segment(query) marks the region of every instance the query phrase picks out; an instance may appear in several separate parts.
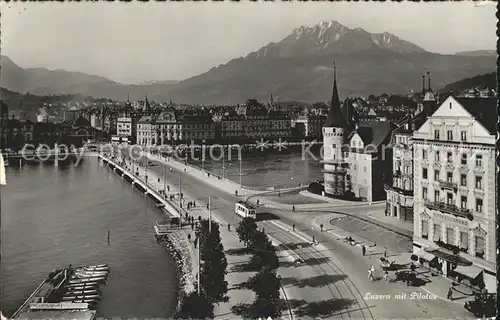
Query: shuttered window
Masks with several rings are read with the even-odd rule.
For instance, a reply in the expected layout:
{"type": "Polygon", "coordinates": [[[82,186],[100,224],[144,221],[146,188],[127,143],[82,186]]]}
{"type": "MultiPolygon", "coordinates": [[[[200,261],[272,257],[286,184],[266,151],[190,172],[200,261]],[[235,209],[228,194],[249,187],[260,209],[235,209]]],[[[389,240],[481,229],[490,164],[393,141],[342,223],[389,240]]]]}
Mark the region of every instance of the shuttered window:
{"type": "Polygon", "coordinates": [[[427,239],[428,237],[428,222],[426,221],[422,221],[422,224],[421,235],[423,239],[427,239]]]}
{"type": "Polygon", "coordinates": [[[468,243],[469,241],[468,232],[462,231],[460,233],[460,248],[467,249],[468,249],[468,243]]]}
{"type": "Polygon", "coordinates": [[[485,245],[485,241],[483,237],[481,236],[477,236],[475,237],[476,247],[476,257],[484,258],[485,245]]]}
{"type": "Polygon", "coordinates": [[[452,228],[447,228],[446,231],[446,238],[447,244],[455,245],[456,244],[455,239],[455,230],[452,228]]]}
{"type": "Polygon", "coordinates": [[[441,229],[439,224],[434,224],[433,239],[433,241],[437,241],[441,239],[441,229]]]}

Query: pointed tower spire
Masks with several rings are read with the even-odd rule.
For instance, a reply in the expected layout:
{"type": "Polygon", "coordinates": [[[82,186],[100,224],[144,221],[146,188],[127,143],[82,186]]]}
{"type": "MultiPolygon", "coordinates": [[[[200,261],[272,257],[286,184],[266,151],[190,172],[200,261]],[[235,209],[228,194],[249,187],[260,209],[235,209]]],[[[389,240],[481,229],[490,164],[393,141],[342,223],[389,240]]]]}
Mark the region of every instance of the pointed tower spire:
{"type": "Polygon", "coordinates": [[[338,92],[336,77],[336,66],[335,61],[333,65],[334,69],[334,80],[332,93],[331,104],[326,125],[328,127],[335,127],[346,128],[346,122],[342,114],[340,106],[340,102],[338,92]]]}

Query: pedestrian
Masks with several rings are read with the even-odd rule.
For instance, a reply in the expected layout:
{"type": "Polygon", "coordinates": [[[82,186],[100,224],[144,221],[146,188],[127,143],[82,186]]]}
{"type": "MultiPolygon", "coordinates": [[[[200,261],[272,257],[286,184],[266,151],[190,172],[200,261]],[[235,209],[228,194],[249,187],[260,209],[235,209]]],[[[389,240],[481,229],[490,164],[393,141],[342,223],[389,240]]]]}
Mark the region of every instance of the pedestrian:
{"type": "Polygon", "coordinates": [[[451,286],[448,290],[448,294],[446,295],[446,299],[451,300],[453,300],[453,289],[452,291],[451,286]]]}
{"type": "Polygon", "coordinates": [[[197,242],[195,239],[194,244],[194,249],[198,248],[197,247],[197,242]]]}
{"type": "Polygon", "coordinates": [[[207,202],[206,208],[209,209],[209,204],[207,202]]]}
{"type": "Polygon", "coordinates": [[[230,223],[228,223],[228,231],[232,231],[230,229],[230,223]]]}
{"type": "Polygon", "coordinates": [[[292,211],[295,212],[295,206],[293,204],[292,209],[292,211]]]}
{"type": "Polygon", "coordinates": [[[324,224],[323,226],[322,222],[320,225],[321,233],[323,230],[324,224]]]}
{"type": "Polygon", "coordinates": [[[388,276],[388,272],[386,269],[384,275],[384,279],[387,283],[389,279],[388,276]]]}
{"type": "Polygon", "coordinates": [[[194,224],[195,223],[191,222],[191,227],[193,231],[194,229],[194,224]]]}
{"type": "Polygon", "coordinates": [[[158,178],[158,183],[160,183],[160,178],[158,178]]]}
{"type": "Polygon", "coordinates": [[[293,223],[292,226],[292,231],[295,231],[295,223],[293,223]]]}
{"type": "Polygon", "coordinates": [[[366,252],[366,248],[364,244],[362,247],[362,255],[365,256],[366,252]]]}
{"type": "Polygon", "coordinates": [[[193,203],[193,207],[196,207],[196,204],[194,200],[193,203]]]}
{"type": "Polygon", "coordinates": [[[388,248],[384,247],[384,258],[387,258],[387,249],[388,248]]]}
{"type": "Polygon", "coordinates": [[[191,239],[191,234],[188,234],[188,240],[190,243],[191,239]]]}
{"type": "Polygon", "coordinates": [[[373,265],[372,265],[370,269],[369,270],[369,278],[372,282],[374,279],[374,275],[375,269],[373,265]]]}
{"type": "Polygon", "coordinates": [[[257,199],[257,203],[256,201],[257,207],[259,204],[259,199],[257,199]]]}

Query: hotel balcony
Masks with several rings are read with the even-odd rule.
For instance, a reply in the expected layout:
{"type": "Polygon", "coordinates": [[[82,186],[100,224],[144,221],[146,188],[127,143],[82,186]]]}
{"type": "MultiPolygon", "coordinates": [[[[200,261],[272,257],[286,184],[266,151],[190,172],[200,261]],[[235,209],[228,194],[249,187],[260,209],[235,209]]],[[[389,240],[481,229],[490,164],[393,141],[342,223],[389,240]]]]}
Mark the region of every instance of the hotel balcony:
{"type": "Polygon", "coordinates": [[[386,191],[389,190],[395,192],[404,196],[413,196],[414,193],[413,190],[407,190],[392,186],[393,185],[386,184],[385,183],[384,188],[386,191]]]}
{"type": "Polygon", "coordinates": [[[439,184],[441,188],[447,189],[451,189],[456,190],[458,189],[458,183],[447,181],[445,181],[439,180],[439,184]]]}
{"type": "Polygon", "coordinates": [[[472,220],[473,218],[472,214],[472,210],[468,209],[460,208],[455,205],[449,204],[443,203],[445,202],[439,202],[426,200],[425,199],[424,204],[427,208],[456,216],[467,219],[472,220]]]}

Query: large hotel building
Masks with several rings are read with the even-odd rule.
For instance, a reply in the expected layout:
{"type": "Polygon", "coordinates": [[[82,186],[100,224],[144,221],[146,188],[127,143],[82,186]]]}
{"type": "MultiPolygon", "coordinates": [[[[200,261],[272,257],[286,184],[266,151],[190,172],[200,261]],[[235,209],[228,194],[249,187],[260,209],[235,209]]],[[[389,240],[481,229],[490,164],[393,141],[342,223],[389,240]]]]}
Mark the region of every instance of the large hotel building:
{"type": "Polygon", "coordinates": [[[466,281],[475,286],[484,287],[490,293],[496,292],[496,237],[495,232],[497,208],[497,200],[495,152],[496,99],[484,98],[455,98],[451,96],[442,102],[432,115],[413,133],[414,199],[414,227],[413,248],[416,255],[428,261],[430,267],[439,270],[443,275],[466,281]]]}

